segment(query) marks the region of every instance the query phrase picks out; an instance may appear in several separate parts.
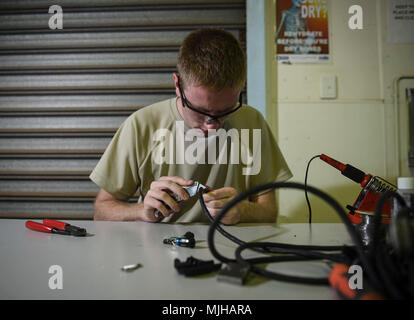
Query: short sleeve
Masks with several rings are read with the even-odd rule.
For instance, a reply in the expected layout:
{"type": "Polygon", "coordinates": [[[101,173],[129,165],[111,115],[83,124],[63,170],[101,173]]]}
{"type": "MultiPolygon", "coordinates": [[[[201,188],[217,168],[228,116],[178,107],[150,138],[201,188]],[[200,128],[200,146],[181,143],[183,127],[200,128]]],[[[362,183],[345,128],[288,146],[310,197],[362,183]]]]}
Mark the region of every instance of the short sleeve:
{"type": "Polygon", "coordinates": [[[257,114],[259,123],[261,123],[261,141],[256,141],[253,134],[253,144],[252,148],[254,154],[254,146],[260,144],[261,150],[256,150],[256,155],[254,155],[254,161],[260,164],[260,168],[256,168],[257,174],[253,174],[249,177],[250,179],[249,188],[262,184],[272,182],[286,181],[293,176],[281,151],[267,123],[259,112],[257,114]]]}
{"type": "Polygon", "coordinates": [[[138,132],[136,124],[132,115],[122,124],[116,133],[96,166],[90,175],[90,179],[100,187],[120,200],[125,200],[134,195],[140,183],[138,171],[138,153],[137,138],[138,132]]]}

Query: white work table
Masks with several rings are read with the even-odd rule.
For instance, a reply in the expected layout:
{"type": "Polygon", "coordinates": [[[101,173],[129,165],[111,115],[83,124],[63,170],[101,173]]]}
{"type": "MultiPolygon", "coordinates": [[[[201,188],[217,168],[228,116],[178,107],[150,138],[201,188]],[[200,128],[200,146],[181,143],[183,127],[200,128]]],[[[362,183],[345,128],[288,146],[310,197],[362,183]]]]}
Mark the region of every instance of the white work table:
{"type": "MultiPolygon", "coordinates": [[[[252,274],[244,286],[217,281],[216,273],[194,277],[186,277],[178,273],[174,267],[174,259],[186,260],[190,256],[204,260],[215,260],[208,249],[207,240],[208,225],[196,224],[173,224],[130,222],[66,221],[76,226],[86,228],[90,236],[78,237],[36,232],[25,227],[26,220],[12,219],[0,219],[0,299],[6,300],[21,299],[117,299],[158,300],[267,300],[290,299],[335,299],[336,295],[333,289],[328,286],[304,285],[270,280],[252,274]],[[182,235],[188,231],[193,232],[197,241],[195,248],[174,247],[163,243],[163,239],[182,235]],[[62,289],[50,289],[49,280],[55,273],[49,273],[49,268],[54,265],[60,266],[62,271],[62,289]],[[122,266],[139,262],[143,267],[131,272],[121,271],[122,266]]],[[[332,245],[351,244],[348,233],[342,224],[304,224],[260,225],[252,224],[224,227],[225,230],[245,241],[281,242],[295,244],[332,245]]],[[[298,275],[304,275],[314,277],[329,275],[330,267],[324,262],[287,262],[279,264],[268,264],[267,269],[298,275]]],[[[216,232],[215,241],[217,249],[223,255],[233,258],[237,245],[216,232]]],[[[248,251],[242,256],[256,256],[259,254],[248,251]]]]}

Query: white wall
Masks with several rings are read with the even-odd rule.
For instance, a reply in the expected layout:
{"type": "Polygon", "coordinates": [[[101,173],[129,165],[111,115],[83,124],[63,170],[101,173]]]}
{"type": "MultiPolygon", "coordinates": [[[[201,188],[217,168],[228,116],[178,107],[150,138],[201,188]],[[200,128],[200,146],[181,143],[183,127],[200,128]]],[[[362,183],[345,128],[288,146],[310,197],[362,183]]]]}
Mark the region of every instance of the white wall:
{"type": "MultiPolygon", "coordinates": [[[[275,0],[264,0],[267,8],[265,15],[266,23],[265,31],[268,49],[273,53],[267,57],[266,64],[272,72],[267,85],[270,89],[267,94],[271,102],[267,103],[267,119],[271,124],[280,146],[294,174],[292,181],[303,182],[307,161],[316,154],[325,153],[345,163],[349,163],[362,170],[395,182],[397,175],[404,176],[409,175],[407,160],[408,140],[407,120],[404,87],[414,87],[414,81],[410,80],[399,81],[401,102],[398,106],[399,119],[398,121],[399,139],[397,143],[393,90],[394,80],[403,75],[414,75],[414,44],[390,44],[387,39],[387,0],[330,0],[329,5],[330,51],[331,61],[327,64],[306,64],[284,65],[276,64],[274,43],[275,25],[275,0]],[[322,100],[319,96],[319,89],[320,78],[324,75],[335,75],[337,79],[337,100],[322,100]],[[348,25],[348,8],[354,4],[359,4],[363,9],[363,30],[349,30],[348,25]]],[[[354,202],[361,189],[358,185],[344,177],[336,170],[317,159],[310,166],[309,184],[316,186],[330,194],[344,206],[354,202]]],[[[279,195],[280,218],[278,222],[307,222],[307,209],[303,192],[281,191],[279,195]]],[[[317,199],[311,197],[314,222],[338,221],[337,217],[327,206],[317,199]]]]}

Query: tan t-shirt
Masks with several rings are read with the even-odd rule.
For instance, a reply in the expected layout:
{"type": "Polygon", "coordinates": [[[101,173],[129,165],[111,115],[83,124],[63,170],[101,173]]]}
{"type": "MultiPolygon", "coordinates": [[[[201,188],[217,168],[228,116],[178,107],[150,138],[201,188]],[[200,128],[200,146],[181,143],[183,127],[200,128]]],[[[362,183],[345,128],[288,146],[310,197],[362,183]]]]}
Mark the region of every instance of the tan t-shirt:
{"type": "MultiPolygon", "coordinates": [[[[227,118],[222,129],[218,130],[215,134],[204,137],[198,129],[193,129],[186,125],[177,109],[175,97],[138,110],[126,119],[117,132],[90,176],[93,182],[120,200],[126,200],[138,192],[139,197],[138,202],[142,202],[152,182],[163,176],[176,176],[197,181],[214,189],[230,186],[235,188],[239,193],[260,184],[289,179],[292,175],[268,126],[261,114],[256,109],[245,105],[227,118]]],[[[163,219],[162,222],[208,222],[203,214],[196,196],[181,205],[182,211],[163,219]]]]}

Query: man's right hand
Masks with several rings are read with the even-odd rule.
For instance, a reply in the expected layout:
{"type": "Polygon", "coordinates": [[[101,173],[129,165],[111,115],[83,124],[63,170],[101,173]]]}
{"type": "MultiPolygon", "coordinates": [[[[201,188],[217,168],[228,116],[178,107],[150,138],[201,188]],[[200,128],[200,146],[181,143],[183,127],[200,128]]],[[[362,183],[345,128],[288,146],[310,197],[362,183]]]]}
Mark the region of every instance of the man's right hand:
{"type": "Polygon", "coordinates": [[[150,222],[155,222],[159,220],[154,213],[156,209],[161,213],[162,217],[167,217],[172,214],[180,211],[181,208],[179,204],[170,194],[176,194],[184,201],[189,199],[189,196],[185,189],[181,186],[189,186],[193,184],[194,180],[187,180],[180,177],[173,176],[173,177],[164,176],[152,182],[150,188],[145,197],[143,203],[142,220],[150,222]]]}

